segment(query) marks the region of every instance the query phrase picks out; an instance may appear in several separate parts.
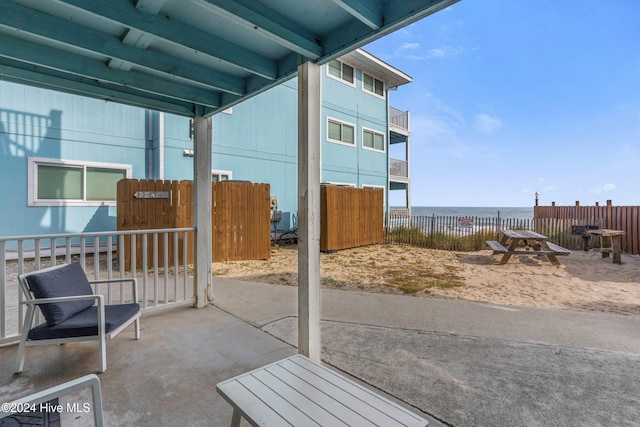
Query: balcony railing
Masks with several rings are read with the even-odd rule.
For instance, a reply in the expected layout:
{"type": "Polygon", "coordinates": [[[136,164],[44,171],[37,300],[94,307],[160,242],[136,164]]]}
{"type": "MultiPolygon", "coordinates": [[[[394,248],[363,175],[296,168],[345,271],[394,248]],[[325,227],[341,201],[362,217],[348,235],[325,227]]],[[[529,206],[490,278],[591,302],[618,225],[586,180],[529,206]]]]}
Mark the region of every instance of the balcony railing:
{"type": "Polygon", "coordinates": [[[403,180],[408,180],[409,176],[408,170],[409,162],[405,160],[401,160],[392,158],[390,158],[389,175],[391,179],[395,178],[397,179],[399,178],[403,180]]]}
{"type": "MultiPolygon", "coordinates": [[[[109,279],[136,277],[138,281],[141,308],[146,310],[158,307],[191,302],[193,297],[193,288],[189,286],[188,257],[189,235],[195,230],[191,228],[182,228],[105,232],[8,237],[0,237],[0,345],[17,342],[21,332],[24,315],[22,302],[23,297],[19,291],[18,282],[19,275],[60,263],[76,261],[80,263],[88,276],[98,279],[109,279]],[[125,265],[125,259],[129,259],[129,265],[125,265]],[[139,249],[142,256],[135,255],[139,249]]],[[[126,298],[119,286],[110,284],[100,290],[108,303],[126,298]]]]}
{"type": "Polygon", "coordinates": [[[401,110],[392,106],[389,106],[389,113],[390,125],[397,127],[406,131],[409,131],[409,112],[401,110]]]}

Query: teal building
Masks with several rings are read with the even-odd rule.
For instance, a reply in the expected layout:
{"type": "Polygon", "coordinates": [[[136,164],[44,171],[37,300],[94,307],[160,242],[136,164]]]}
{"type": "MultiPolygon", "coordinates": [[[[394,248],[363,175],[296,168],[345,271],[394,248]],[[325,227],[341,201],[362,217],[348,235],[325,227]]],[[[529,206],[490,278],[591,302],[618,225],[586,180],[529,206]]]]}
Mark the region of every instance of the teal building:
{"type": "MultiPolygon", "coordinates": [[[[0,225],[0,235],[10,236],[116,230],[115,183],[122,178],[181,180],[193,178],[193,146],[188,118],[2,81],[0,85],[0,177],[4,185],[4,208],[0,225]]],[[[389,211],[388,204],[390,190],[402,192],[407,210],[410,205],[409,154],[409,113],[390,106],[388,93],[399,86],[411,82],[410,76],[359,49],[323,66],[322,89],[321,182],[352,186],[382,188],[385,193],[385,210],[389,211]]],[[[241,180],[269,183],[275,211],[273,229],[282,232],[296,229],[297,223],[297,82],[294,78],[214,116],[212,122],[212,180],[241,180]]]]}

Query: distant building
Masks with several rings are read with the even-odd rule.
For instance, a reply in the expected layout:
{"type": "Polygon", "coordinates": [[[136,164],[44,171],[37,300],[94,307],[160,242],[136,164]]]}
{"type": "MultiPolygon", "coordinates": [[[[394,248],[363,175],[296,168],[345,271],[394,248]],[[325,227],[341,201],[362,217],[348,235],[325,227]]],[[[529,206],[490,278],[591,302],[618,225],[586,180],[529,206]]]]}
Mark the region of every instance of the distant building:
{"type": "MultiPolygon", "coordinates": [[[[116,229],[115,183],[122,178],[183,180],[193,178],[193,144],[189,137],[189,121],[185,118],[7,82],[0,82],[0,178],[5,186],[0,236],[112,230],[116,229]]],[[[409,157],[409,113],[389,106],[389,90],[410,82],[410,77],[362,50],[356,50],[324,66],[322,82],[322,173],[321,182],[360,187],[376,187],[384,190],[386,210],[389,191],[403,191],[406,195],[406,207],[410,206],[409,157]],[[390,158],[390,144],[402,144],[403,159],[390,158]]],[[[244,180],[269,183],[282,214],[281,221],[272,225],[281,232],[297,227],[297,81],[293,79],[213,117],[212,180],[244,180]]]]}

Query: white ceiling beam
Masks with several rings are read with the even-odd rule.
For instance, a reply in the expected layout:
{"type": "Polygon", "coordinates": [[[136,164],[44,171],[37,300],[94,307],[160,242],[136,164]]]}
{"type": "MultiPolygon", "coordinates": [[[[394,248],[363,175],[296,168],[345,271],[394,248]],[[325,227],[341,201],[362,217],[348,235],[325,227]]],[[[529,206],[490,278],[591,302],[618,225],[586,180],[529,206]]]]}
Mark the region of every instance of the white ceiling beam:
{"type": "Polygon", "coordinates": [[[183,116],[193,115],[194,105],[184,102],[178,102],[174,99],[168,100],[163,97],[155,97],[150,94],[133,94],[127,91],[123,91],[121,87],[103,86],[96,85],[95,81],[78,77],[71,81],[68,75],[45,69],[37,65],[22,63],[13,63],[9,60],[0,57],[0,74],[6,81],[57,91],[63,90],[68,93],[121,103],[142,108],[147,108],[183,116]]]}
{"type": "Polygon", "coordinates": [[[346,11],[355,18],[373,30],[378,30],[383,24],[383,18],[381,12],[378,8],[379,3],[372,0],[333,0],[335,4],[336,4],[346,11]]]}
{"type": "Polygon", "coordinates": [[[277,43],[310,59],[317,59],[323,55],[323,48],[312,33],[296,24],[284,18],[270,9],[255,1],[235,0],[196,0],[207,7],[237,24],[258,32],[277,43]]]}
{"type": "Polygon", "coordinates": [[[222,62],[226,64],[273,81],[279,76],[276,62],[257,53],[233,43],[210,34],[205,34],[202,30],[194,28],[184,23],[161,16],[151,15],[137,9],[127,0],[92,1],[80,0],[55,0],[94,14],[97,19],[107,19],[129,29],[135,29],[174,45],[209,57],[213,60],[222,62]]]}
{"type": "Polygon", "coordinates": [[[212,107],[217,107],[220,103],[220,93],[165,80],[158,77],[133,71],[127,72],[105,67],[103,62],[91,59],[67,52],[22,40],[12,39],[4,34],[0,34],[0,46],[3,46],[0,56],[25,63],[37,64],[50,69],[101,82],[156,95],[169,97],[184,101],[203,104],[212,107]]]}
{"type": "Polygon", "coordinates": [[[181,67],[174,66],[175,58],[159,52],[148,50],[143,50],[123,43],[116,37],[64,20],[8,2],[4,4],[0,18],[0,26],[16,31],[17,36],[27,33],[46,38],[64,45],[94,53],[127,64],[126,66],[118,66],[110,63],[111,68],[127,71],[134,65],[158,73],[166,73],[170,79],[179,78],[215,90],[223,91],[236,95],[242,95],[246,93],[246,84],[243,79],[227,75],[197,64],[186,61],[181,61],[181,67]]]}
{"type": "Polygon", "coordinates": [[[152,15],[157,15],[158,13],[166,2],[166,0],[138,0],[134,3],[136,8],[145,12],[152,15]]]}

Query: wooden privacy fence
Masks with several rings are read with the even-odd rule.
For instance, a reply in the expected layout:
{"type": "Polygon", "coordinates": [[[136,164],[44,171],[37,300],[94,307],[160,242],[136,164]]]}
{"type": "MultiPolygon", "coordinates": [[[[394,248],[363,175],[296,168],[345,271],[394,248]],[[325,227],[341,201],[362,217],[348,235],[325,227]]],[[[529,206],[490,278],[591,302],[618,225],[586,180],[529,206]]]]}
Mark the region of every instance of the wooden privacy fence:
{"type": "Polygon", "coordinates": [[[322,184],[321,189],[321,218],[320,251],[332,251],[379,243],[384,241],[384,195],[382,189],[345,187],[322,184]]]}
{"type": "MultiPolygon", "coordinates": [[[[268,259],[270,255],[270,190],[268,184],[256,184],[240,181],[212,182],[212,214],[213,262],[258,259],[268,259]]],[[[118,182],[117,211],[117,222],[118,230],[133,230],[192,227],[194,223],[193,181],[170,181],[125,179],[118,182]]],[[[143,249],[142,237],[138,237],[136,244],[136,265],[142,265],[143,257],[143,249]]],[[[193,233],[189,233],[187,240],[188,263],[193,263],[193,233]]],[[[149,240],[146,245],[148,259],[152,259],[153,243],[149,240]]],[[[173,241],[168,241],[169,259],[173,259],[174,248],[173,241]]],[[[182,264],[183,243],[181,238],[178,244],[179,259],[182,264]]],[[[125,262],[127,267],[131,265],[130,254],[128,250],[125,255],[125,262]]],[[[164,241],[159,237],[158,248],[164,248],[164,241]]],[[[162,256],[158,266],[163,266],[162,256]]]]}
{"type": "MultiPolygon", "coordinates": [[[[123,179],[117,183],[117,230],[136,230],[193,227],[193,181],[174,181],[123,179]]],[[[143,244],[143,236],[137,236],[135,245],[136,249],[136,266],[142,266],[144,256],[148,260],[154,259],[153,254],[154,247],[151,236],[147,236],[147,243],[143,244]],[[143,247],[147,248],[146,254],[143,253],[143,247]]],[[[192,263],[193,257],[193,233],[187,233],[187,263],[192,263]]],[[[183,250],[184,244],[183,237],[179,237],[178,250],[179,263],[183,263],[183,250]]],[[[169,259],[172,260],[175,249],[173,240],[169,239],[167,243],[168,247],[169,259]]],[[[131,250],[125,250],[125,267],[129,268],[131,264],[131,250]]],[[[158,236],[158,251],[163,250],[165,242],[163,236],[158,236]]],[[[158,259],[159,267],[163,267],[165,263],[161,255],[158,259]]]]}
{"type": "MultiPolygon", "coordinates": [[[[581,206],[577,201],[575,206],[556,206],[554,202],[551,206],[534,206],[534,216],[536,223],[536,229],[540,229],[542,234],[553,236],[557,239],[570,239],[571,225],[596,225],[602,228],[625,231],[621,241],[621,249],[623,253],[635,255],[640,254],[640,206],[613,206],[610,199],[605,206],[581,206]]],[[[593,236],[590,240],[596,240],[593,236]]]]}
{"type": "Polygon", "coordinates": [[[270,184],[254,184],[250,182],[232,181],[213,182],[212,189],[212,199],[213,203],[212,212],[213,262],[245,260],[269,259],[271,238],[270,229],[270,184]]]}

